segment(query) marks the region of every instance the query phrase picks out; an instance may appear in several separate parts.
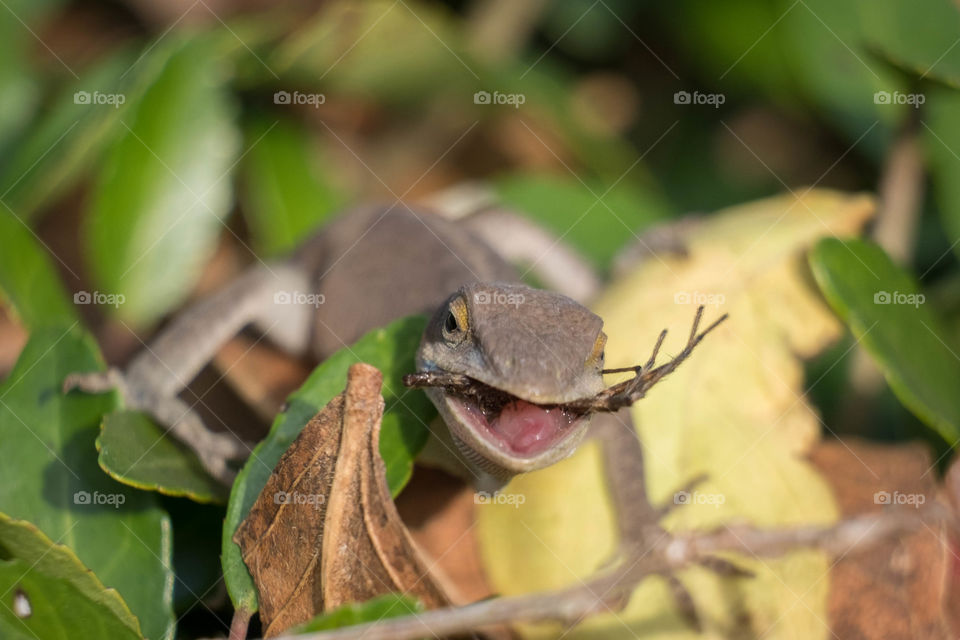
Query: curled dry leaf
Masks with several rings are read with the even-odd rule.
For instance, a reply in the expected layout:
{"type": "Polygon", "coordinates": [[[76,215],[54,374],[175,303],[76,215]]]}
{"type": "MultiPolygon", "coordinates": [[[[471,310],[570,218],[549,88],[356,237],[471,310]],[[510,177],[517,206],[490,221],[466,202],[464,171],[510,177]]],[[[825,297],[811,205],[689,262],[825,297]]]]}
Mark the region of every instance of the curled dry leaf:
{"type": "Polygon", "coordinates": [[[391,592],[400,592],[416,597],[430,609],[451,603],[437,577],[431,574],[399,517],[385,480],[385,467],[378,450],[380,423],[384,406],[380,391],[383,376],[375,367],[357,363],[349,368],[346,390],[328,403],[308,424],[280,460],[256,502],[234,536],[258,590],[264,636],[273,636],[326,610],[391,592]]]}

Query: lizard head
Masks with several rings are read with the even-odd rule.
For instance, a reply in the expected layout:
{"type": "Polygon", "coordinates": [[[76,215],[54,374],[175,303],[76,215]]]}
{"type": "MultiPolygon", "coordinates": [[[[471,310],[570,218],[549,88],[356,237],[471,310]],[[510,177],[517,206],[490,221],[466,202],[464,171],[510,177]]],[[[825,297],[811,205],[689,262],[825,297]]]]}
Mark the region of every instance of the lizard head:
{"type": "Polygon", "coordinates": [[[602,330],[602,319],[581,305],[562,295],[521,285],[476,283],[462,287],[439,307],[426,328],[417,356],[418,370],[467,376],[468,388],[433,387],[426,390],[450,430],[453,440],[469,463],[495,477],[503,478],[548,466],[572,454],[585,433],[590,417],[584,412],[564,408],[564,403],[590,397],[604,389],[602,374],[606,336],[602,330]]]}

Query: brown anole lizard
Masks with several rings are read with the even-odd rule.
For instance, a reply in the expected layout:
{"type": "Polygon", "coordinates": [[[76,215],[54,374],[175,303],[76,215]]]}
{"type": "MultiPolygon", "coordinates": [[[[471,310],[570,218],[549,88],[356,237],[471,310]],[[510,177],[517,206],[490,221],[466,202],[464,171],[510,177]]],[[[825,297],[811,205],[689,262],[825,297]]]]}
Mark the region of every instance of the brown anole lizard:
{"type": "Polygon", "coordinates": [[[181,313],[131,362],[124,373],[70,375],[64,385],[96,392],[118,386],[130,407],[148,412],[182,441],[195,444],[208,471],[227,482],[232,476],[224,458],[241,459],[248,453],[248,446],[233,437],[208,431],[198,416],[177,395],[232,335],[251,322],[288,352],[320,361],[370,330],[410,313],[433,313],[417,354],[418,371],[406,378],[407,385],[426,388],[446,427],[435,430],[425,455],[488,491],[497,488],[515,474],[541,469],[570,455],[585,434],[592,413],[617,410],[639,399],[649,387],[683,360],[706,332],[698,333],[696,322],[687,348],[670,363],[654,369],[655,353],[631,381],[607,389],[603,383],[604,336],[601,319],[585,307],[563,295],[519,285],[516,270],[466,228],[432,213],[399,205],[360,207],[334,220],[284,262],[257,264],[223,289],[181,313]]]}

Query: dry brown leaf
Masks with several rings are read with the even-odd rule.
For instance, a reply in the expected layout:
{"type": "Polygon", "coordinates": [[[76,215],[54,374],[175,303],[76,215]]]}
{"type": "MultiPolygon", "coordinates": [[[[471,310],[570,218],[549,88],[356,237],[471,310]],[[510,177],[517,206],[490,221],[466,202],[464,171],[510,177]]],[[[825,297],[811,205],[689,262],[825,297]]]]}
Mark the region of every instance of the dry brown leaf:
{"type": "MultiPolygon", "coordinates": [[[[955,607],[945,600],[952,557],[945,543],[944,530],[927,528],[880,543],[864,551],[840,558],[831,569],[828,611],[830,626],[836,637],[893,640],[923,639],[930,640],[953,638],[945,614],[955,607]]],[[[824,441],[812,452],[812,461],[827,478],[833,488],[843,515],[849,516],[879,511],[885,507],[874,498],[880,491],[890,495],[922,496],[926,504],[937,498],[936,472],[926,446],[921,443],[891,445],[872,443],[856,439],[842,441],[824,441]]],[[[900,505],[892,508],[910,508],[900,505]]]]}
{"type": "Polygon", "coordinates": [[[355,364],[349,369],[346,390],[334,399],[309,423],[279,461],[265,487],[234,536],[258,590],[264,636],[273,636],[328,609],[391,592],[402,592],[420,599],[429,609],[451,603],[437,577],[431,573],[400,519],[386,483],[384,464],[379,454],[379,433],[384,404],[380,392],[383,374],[368,364],[355,364]]]}

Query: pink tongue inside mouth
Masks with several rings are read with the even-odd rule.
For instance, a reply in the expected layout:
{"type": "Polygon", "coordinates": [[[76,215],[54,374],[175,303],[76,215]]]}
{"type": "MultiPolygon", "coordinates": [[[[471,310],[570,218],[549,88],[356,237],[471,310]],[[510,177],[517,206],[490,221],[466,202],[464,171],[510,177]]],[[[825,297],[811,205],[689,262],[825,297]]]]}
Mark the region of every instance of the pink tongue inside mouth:
{"type": "Polygon", "coordinates": [[[504,407],[499,416],[492,421],[490,427],[506,441],[515,452],[522,454],[533,454],[546,449],[566,424],[560,409],[547,409],[519,400],[504,407]]]}

